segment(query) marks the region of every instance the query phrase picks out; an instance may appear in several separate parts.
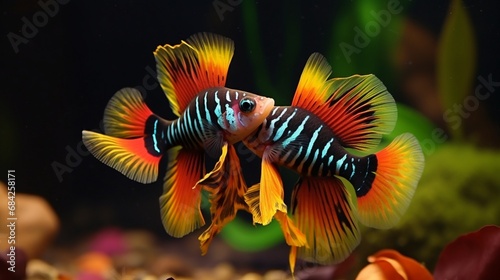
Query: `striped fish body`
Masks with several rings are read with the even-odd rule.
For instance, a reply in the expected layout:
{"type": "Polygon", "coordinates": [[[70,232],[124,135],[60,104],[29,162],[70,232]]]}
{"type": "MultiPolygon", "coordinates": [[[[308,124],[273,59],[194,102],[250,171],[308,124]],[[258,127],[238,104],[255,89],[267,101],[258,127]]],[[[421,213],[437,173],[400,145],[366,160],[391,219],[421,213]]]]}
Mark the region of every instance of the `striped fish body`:
{"type": "Polygon", "coordinates": [[[185,149],[201,151],[202,149],[212,155],[217,155],[224,141],[233,144],[239,141],[255,128],[255,119],[267,114],[274,103],[272,99],[256,95],[249,92],[220,87],[203,90],[192,100],[179,118],[173,121],[166,121],[152,114],[147,120],[146,133],[151,135],[148,151],[152,154],[159,153],[165,147],[181,146],[185,149]]]}
{"type": "Polygon", "coordinates": [[[367,171],[376,169],[376,160],[375,156],[360,157],[349,154],[342,145],[332,129],[314,114],[304,109],[294,106],[276,106],[271,113],[257,130],[242,142],[255,153],[262,157],[264,149],[268,149],[273,158],[272,161],[279,165],[287,167],[305,176],[314,176],[325,177],[338,175],[348,180],[354,185],[362,185],[362,180],[368,177],[367,171]]]}

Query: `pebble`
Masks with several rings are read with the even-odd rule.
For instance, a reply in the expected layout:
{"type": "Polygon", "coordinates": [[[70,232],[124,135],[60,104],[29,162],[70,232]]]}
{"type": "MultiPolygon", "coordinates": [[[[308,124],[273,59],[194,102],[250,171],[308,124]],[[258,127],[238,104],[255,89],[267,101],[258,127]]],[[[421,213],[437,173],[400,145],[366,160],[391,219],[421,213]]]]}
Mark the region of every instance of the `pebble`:
{"type": "MultiPolygon", "coordinates": [[[[15,235],[15,242],[16,248],[22,249],[30,259],[39,258],[51,244],[53,239],[59,230],[59,220],[52,208],[45,199],[37,196],[17,192],[15,196],[15,210],[12,217],[17,217],[15,225],[15,231],[24,233],[15,235]],[[22,217],[20,220],[18,217],[22,217]]],[[[7,186],[2,182],[0,182],[0,205],[7,207],[8,203],[8,199],[9,195],[7,191],[7,186]]],[[[9,232],[9,228],[5,226],[0,227],[0,240],[8,240],[9,232]]],[[[6,222],[9,212],[2,209],[0,212],[0,219],[6,222]]],[[[5,242],[0,242],[0,251],[5,251],[10,245],[5,242]]]]}
{"type": "Polygon", "coordinates": [[[279,270],[273,270],[266,272],[264,275],[263,280],[288,280],[289,278],[287,273],[283,271],[279,270]]]}

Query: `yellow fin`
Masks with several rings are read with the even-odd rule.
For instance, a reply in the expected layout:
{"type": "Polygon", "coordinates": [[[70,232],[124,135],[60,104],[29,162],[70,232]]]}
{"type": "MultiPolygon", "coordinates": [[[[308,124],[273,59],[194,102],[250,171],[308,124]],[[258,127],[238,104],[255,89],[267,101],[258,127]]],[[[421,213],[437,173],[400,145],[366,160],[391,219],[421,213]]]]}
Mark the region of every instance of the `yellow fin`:
{"type": "Polygon", "coordinates": [[[132,180],[143,183],[150,183],[157,180],[158,174],[159,162],[162,156],[157,156],[150,154],[145,146],[145,138],[127,139],[123,139],[85,130],[82,133],[82,141],[91,154],[95,156],[98,160],[120,172],[132,180]]]}
{"type": "Polygon", "coordinates": [[[245,195],[244,194],[245,201],[249,207],[249,210],[252,215],[253,223],[254,224],[258,223],[262,225],[262,216],[260,206],[260,186],[259,182],[248,189],[245,195]]]}
{"type": "Polygon", "coordinates": [[[307,246],[307,242],[306,237],[294,224],[292,220],[286,213],[279,211],[278,210],[274,216],[279,223],[283,232],[286,243],[291,246],[298,247],[307,246]]]}
{"type": "Polygon", "coordinates": [[[247,191],[247,187],[242,175],[239,159],[234,146],[226,143],[222,146],[222,153],[213,170],[197,183],[196,188],[201,187],[210,193],[210,201],[211,205],[210,209],[212,222],[209,228],[199,236],[201,250],[203,255],[208,251],[208,248],[214,236],[220,232],[225,225],[234,219],[238,210],[249,210],[244,200],[244,195],[247,191]]]}
{"type": "Polygon", "coordinates": [[[358,197],[358,209],[360,222],[367,226],[384,229],[394,226],[405,212],[409,205],[421,176],[424,168],[424,157],[420,146],[416,138],[411,133],[405,133],[395,138],[391,144],[376,154],[377,160],[377,168],[375,172],[375,178],[367,193],[362,196],[358,197]]]}
{"type": "Polygon", "coordinates": [[[234,51],[234,45],[233,41],[225,37],[219,35],[208,33],[200,33],[191,36],[180,44],[172,46],[170,45],[158,46],[154,54],[156,60],[158,80],[169,101],[173,113],[179,116],[185,109],[195,96],[203,90],[214,87],[225,86],[227,73],[234,51]]]}
{"type": "Polygon", "coordinates": [[[201,189],[197,188],[193,188],[204,172],[204,152],[186,151],[177,146],[168,150],[168,155],[169,161],[166,175],[164,181],[163,193],[160,198],[160,205],[162,221],[166,232],[172,236],[177,237],[181,237],[204,225],[204,220],[200,209],[201,199],[201,189]]]}
{"type": "Polygon", "coordinates": [[[245,196],[245,201],[250,205],[250,209],[254,218],[254,223],[260,223],[264,225],[269,224],[277,211],[287,213],[287,207],[283,200],[284,194],[283,186],[280,175],[277,168],[267,157],[265,151],[262,161],[261,179],[259,185],[251,187],[245,196]],[[251,206],[258,202],[259,210],[257,210],[251,206]],[[257,202],[254,194],[259,191],[259,197],[257,202]]]}
{"type": "Polygon", "coordinates": [[[307,61],[302,73],[291,105],[300,107],[312,111],[320,104],[324,103],[328,96],[328,91],[327,93],[328,85],[327,80],[332,71],[331,67],[320,53],[313,53],[307,61]]]}
{"type": "Polygon", "coordinates": [[[144,101],[142,95],[137,89],[131,88],[123,88],[114,94],[108,103],[105,110],[103,120],[104,126],[104,130],[107,135],[122,138],[129,138],[144,137],[147,118],[153,114],[144,101]]]}
{"type": "Polygon", "coordinates": [[[295,187],[292,197],[292,218],[297,226],[306,236],[308,246],[297,247],[297,253],[298,257],[307,261],[323,264],[329,264],[341,262],[348,257],[360,241],[360,232],[355,218],[356,212],[352,205],[349,194],[346,189],[341,180],[335,177],[305,177],[300,180],[295,187]]]}

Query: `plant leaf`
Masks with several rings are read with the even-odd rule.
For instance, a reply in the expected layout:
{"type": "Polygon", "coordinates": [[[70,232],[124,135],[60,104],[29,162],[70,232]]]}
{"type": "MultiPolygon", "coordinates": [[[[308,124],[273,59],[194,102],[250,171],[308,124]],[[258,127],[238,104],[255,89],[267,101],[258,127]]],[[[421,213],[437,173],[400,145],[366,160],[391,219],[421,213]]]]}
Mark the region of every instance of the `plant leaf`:
{"type": "Polygon", "coordinates": [[[478,279],[496,279],[498,276],[498,260],[500,260],[500,227],[492,225],[484,227],[477,231],[463,235],[458,238],[447,245],[440,255],[434,273],[435,280],[444,279],[467,279],[471,280],[478,279]]]}
{"type": "MultiPolygon", "coordinates": [[[[474,32],[472,24],[468,14],[461,0],[452,0],[447,18],[444,24],[438,47],[437,68],[437,76],[438,88],[444,110],[453,108],[453,104],[462,104],[466,96],[470,93],[474,77],[476,64],[476,49],[474,32]]],[[[453,135],[458,138],[462,137],[463,132],[462,128],[454,129],[450,126],[449,129],[453,135]]]]}

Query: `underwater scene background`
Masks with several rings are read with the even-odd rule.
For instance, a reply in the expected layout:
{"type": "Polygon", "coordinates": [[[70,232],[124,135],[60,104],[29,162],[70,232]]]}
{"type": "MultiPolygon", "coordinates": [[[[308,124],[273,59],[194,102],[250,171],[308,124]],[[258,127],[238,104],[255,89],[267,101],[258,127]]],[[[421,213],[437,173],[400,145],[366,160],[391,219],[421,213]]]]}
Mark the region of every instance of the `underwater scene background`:
{"type": "MultiPolygon", "coordinates": [[[[29,259],[42,259],[72,279],[83,279],[83,257],[107,261],[118,271],[114,279],[127,276],[127,269],[158,276],[165,275],[203,279],[194,272],[228,268],[235,276],[255,272],[263,275],[272,271],[283,271],[279,279],[289,278],[288,250],[278,225],[253,226],[250,215],[241,214],[218,235],[207,255],[201,258],[198,246],[199,230],[181,239],[168,237],[161,223],[158,201],[162,191],[162,180],[149,184],[135,183],[92,157],[81,142],[81,130],[101,130],[103,110],[113,94],[123,87],[137,87],[146,97],[145,101],[153,112],[167,119],[175,118],[157,80],[153,52],[158,45],[175,44],[198,32],[213,32],[235,40],[235,53],[228,73],[227,86],[274,98],[278,105],[290,105],[304,64],[311,53],[320,52],[333,67],[333,77],[374,73],[386,86],[398,104],[398,118],[395,130],[382,140],[379,150],[404,131],[413,133],[420,142],[426,161],[425,169],[409,208],[396,227],[384,231],[362,227],[362,242],[343,266],[322,267],[304,262],[296,266],[298,279],[354,279],[368,257],[381,249],[393,249],[422,263],[433,273],[443,248],[458,237],[488,225],[500,225],[500,110],[500,54],[500,32],[499,5],[494,1],[440,1],[420,0],[262,1],[240,0],[178,1],[83,1],[71,0],[1,1],[1,40],[0,64],[2,84],[0,99],[0,150],[1,182],[8,184],[8,170],[15,170],[15,191],[20,211],[20,194],[30,194],[44,199],[56,215],[52,234],[41,241],[40,250],[27,255],[29,259]],[[87,254],[107,252],[98,256],[87,254]]],[[[260,177],[260,160],[240,143],[237,147],[247,185],[254,185],[260,177]]],[[[290,201],[290,191],[298,177],[294,172],[280,168],[285,188],[285,201],[290,201]]],[[[18,244],[39,228],[17,227],[16,234],[18,244]]],[[[0,249],[8,251],[9,232],[1,232],[0,249]]],[[[2,202],[0,214],[7,215],[8,203],[2,202]]],[[[27,259],[18,253],[17,264],[21,265],[27,259]]],[[[208,203],[205,199],[203,209],[209,221],[208,203]]],[[[8,224],[3,215],[1,223],[8,224]]],[[[206,165],[212,167],[215,159],[206,165]]]]}

